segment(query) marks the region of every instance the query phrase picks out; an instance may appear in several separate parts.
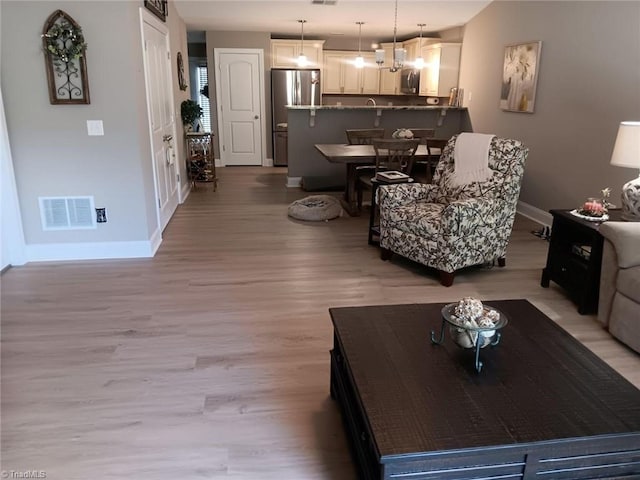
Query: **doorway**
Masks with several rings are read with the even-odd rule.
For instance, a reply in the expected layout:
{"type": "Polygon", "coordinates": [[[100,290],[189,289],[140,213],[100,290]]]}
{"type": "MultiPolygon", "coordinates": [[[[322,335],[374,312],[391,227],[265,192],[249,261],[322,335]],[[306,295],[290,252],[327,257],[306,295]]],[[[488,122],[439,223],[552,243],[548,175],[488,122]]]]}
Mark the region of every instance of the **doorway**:
{"type": "Polygon", "coordinates": [[[174,148],[175,128],[173,92],[171,86],[171,64],[168,28],[162,23],[145,10],[140,8],[142,28],[143,53],[148,115],[157,208],[158,221],[161,231],[165,228],[178,206],[180,193],[176,155],[174,148]]]}
{"type": "Polygon", "coordinates": [[[263,51],[259,49],[231,49],[215,48],[214,53],[217,113],[218,117],[218,134],[221,163],[225,166],[236,165],[263,165],[266,150],[264,114],[264,64],[263,51]]]}

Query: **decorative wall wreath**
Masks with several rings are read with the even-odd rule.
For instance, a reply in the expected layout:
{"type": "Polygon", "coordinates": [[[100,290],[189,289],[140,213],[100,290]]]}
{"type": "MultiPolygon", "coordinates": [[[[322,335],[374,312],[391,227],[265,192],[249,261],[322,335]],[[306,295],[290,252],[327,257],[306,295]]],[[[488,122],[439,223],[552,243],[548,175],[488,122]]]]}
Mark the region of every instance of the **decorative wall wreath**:
{"type": "Polygon", "coordinates": [[[42,29],[41,38],[49,91],[50,103],[59,105],[64,104],[90,104],[86,59],[86,52],[87,46],[80,25],[69,15],[61,10],[55,10],[47,19],[42,29]]]}
{"type": "Polygon", "coordinates": [[[59,23],[52,25],[47,32],[42,35],[45,42],[47,52],[66,64],[67,63],[83,55],[87,47],[82,33],[82,29],[73,25],[63,18],[59,23]]]}

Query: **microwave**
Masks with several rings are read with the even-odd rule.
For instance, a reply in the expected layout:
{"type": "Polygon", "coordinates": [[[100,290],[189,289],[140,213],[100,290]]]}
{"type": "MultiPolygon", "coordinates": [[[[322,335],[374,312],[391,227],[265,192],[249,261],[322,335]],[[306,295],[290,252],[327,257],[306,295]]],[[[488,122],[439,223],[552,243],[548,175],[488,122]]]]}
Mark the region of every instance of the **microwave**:
{"type": "Polygon", "coordinates": [[[407,68],[401,70],[401,92],[405,94],[419,94],[420,78],[420,70],[407,68]]]}

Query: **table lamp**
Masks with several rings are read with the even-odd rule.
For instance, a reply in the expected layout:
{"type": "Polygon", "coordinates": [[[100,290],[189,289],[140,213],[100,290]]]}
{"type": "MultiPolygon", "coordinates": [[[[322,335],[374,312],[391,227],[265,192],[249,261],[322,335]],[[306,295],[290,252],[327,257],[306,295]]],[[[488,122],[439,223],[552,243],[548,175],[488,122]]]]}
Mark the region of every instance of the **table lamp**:
{"type": "MultiPolygon", "coordinates": [[[[640,122],[632,121],[625,121],[620,124],[610,163],[613,165],[636,169],[640,170],[640,122]]],[[[626,183],[622,188],[622,219],[629,221],[640,221],[640,175],[638,177],[626,183]]]]}

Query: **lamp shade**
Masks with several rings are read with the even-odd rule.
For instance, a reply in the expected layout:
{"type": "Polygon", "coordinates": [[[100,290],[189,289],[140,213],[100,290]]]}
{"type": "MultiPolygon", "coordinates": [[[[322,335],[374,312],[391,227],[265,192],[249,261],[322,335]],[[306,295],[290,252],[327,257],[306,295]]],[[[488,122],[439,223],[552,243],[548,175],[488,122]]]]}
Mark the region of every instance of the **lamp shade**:
{"type": "Polygon", "coordinates": [[[303,68],[308,66],[309,64],[309,62],[306,56],[302,53],[298,56],[296,64],[300,67],[303,68]]]}
{"type": "Polygon", "coordinates": [[[610,163],[617,166],[640,169],[640,122],[632,121],[625,121],[620,124],[612,155],[610,163]]]}

